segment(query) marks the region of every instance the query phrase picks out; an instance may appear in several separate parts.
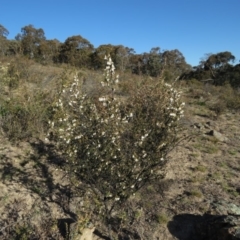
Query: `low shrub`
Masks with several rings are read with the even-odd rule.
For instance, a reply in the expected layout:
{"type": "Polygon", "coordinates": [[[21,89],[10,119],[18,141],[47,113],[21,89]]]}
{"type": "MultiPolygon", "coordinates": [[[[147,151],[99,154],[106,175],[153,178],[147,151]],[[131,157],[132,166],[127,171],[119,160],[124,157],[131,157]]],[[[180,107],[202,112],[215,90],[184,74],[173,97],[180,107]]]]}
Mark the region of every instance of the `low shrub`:
{"type": "Polygon", "coordinates": [[[95,210],[109,224],[114,209],[122,203],[146,184],[155,179],[164,178],[164,167],[168,160],[167,155],[174,147],[179,139],[177,134],[179,130],[178,121],[183,115],[183,104],[180,100],[180,93],[171,86],[162,81],[156,82],[148,80],[139,84],[131,94],[120,99],[115,93],[120,77],[116,75],[114,65],[109,55],[106,59],[105,79],[101,82],[101,87],[92,94],[84,92],[81,83],[76,75],[71,84],[65,84],[59,94],[59,98],[54,105],[54,116],[50,123],[49,137],[56,143],[57,148],[66,158],[66,169],[73,184],[86,196],[94,202],[98,202],[95,210]]]}

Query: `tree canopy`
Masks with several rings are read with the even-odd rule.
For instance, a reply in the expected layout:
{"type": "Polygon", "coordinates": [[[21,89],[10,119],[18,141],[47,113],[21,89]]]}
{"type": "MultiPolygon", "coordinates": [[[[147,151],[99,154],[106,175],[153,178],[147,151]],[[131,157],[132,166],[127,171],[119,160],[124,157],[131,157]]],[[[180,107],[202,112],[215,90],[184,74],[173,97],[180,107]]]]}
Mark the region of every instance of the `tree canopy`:
{"type": "Polygon", "coordinates": [[[145,52],[140,54],[135,52],[133,48],[121,45],[103,44],[95,48],[89,40],[79,35],[69,36],[63,43],[55,39],[46,39],[43,28],[36,28],[31,24],[21,28],[21,32],[16,35],[15,40],[7,40],[9,32],[4,26],[0,24],[0,56],[9,55],[22,55],[36,60],[44,64],[49,63],[61,63],[68,64],[80,68],[86,68],[98,70],[103,70],[104,66],[104,56],[110,55],[115,64],[117,70],[122,72],[127,71],[136,74],[147,75],[153,77],[160,77],[170,81],[177,79],[192,79],[203,80],[210,79],[214,80],[214,84],[221,85],[227,82],[235,86],[239,86],[239,65],[232,65],[236,58],[231,52],[227,51],[206,54],[204,58],[200,61],[198,66],[193,67],[187,63],[183,54],[178,49],[168,50],[163,50],[158,46],[151,48],[149,52],[145,52]]]}
{"type": "Polygon", "coordinates": [[[197,66],[191,71],[185,72],[181,75],[180,79],[196,79],[201,81],[205,80],[212,79],[214,84],[217,85],[222,85],[226,83],[230,83],[233,87],[239,87],[240,85],[240,71],[239,64],[234,66],[230,64],[234,62],[235,61],[235,57],[232,53],[228,51],[223,51],[225,52],[221,52],[214,54],[206,54],[206,57],[201,60],[198,66],[197,66]]]}

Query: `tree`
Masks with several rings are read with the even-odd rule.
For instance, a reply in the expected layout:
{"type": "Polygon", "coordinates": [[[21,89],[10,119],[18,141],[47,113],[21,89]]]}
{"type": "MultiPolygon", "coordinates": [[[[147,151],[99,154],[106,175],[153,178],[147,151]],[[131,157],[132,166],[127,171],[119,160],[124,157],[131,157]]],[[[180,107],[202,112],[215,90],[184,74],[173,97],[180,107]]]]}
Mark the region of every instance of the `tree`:
{"type": "Polygon", "coordinates": [[[151,49],[149,53],[144,53],[143,56],[143,64],[142,69],[143,73],[154,77],[157,77],[161,75],[163,69],[162,58],[162,54],[159,47],[155,47],[151,49]]]}
{"type": "Polygon", "coordinates": [[[57,39],[52,39],[54,40],[50,40],[42,41],[38,48],[38,54],[40,57],[42,62],[46,63],[51,62],[57,62],[58,55],[61,44],[57,39]]]}
{"type": "Polygon", "coordinates": [[[8,40],[7,47],[6,55],[17,55],[21,53],[22,52],[21,49],[21,42],[18,41],[13,39],[14,40],[8,40]]]}
{"type": "Polygon", "coordinates": [[[38,57],[38,48],[41,43],[46,40],[45,35],[45,34],[42,28],[36,29],[33,25],[29,25],[24,27],[21,29],[21,34],[19,34],[14,38],[17,40],[21,42],[23,54],[26,55],[31,58],[38,57]]]}
{"type": "Polygon", "coordinates": [[[6,38],[8,36],[9,32],[4,26],[0,24],[0,37],[6,38]]]}
{"type": "Polygon", "coordinates": [[[234,66],[230,64],[230,62],[234,62],[235,58],[235,57],[231,52],[227,51],[223,52],[220,52],[216,54],[212,54],[212,53],[205,54],[205,57],[201,59],[201,60],[198,66],[197,66],[191,71],[186,72],[181,75],[180,79],[190,79],[194,78],[198,80],[205,80],[209,79],[213,80],[212,83],[216,85],[222,85],[228,82],[234,87],[239,86],[240,79],[239,78],[239,71],[237,65],[234,68],[234,66]]]}
{"type": "Polygon", "coordinates": [[[216,72],[218,70],[226,65],[231,61],[233,62],[235,60],[235,56],[233,56],[231,52],[225,51],[226,52],[222,52],[215,54],[211,54],[207,59],[207,60],[202,62],[203,65],[205,70],[210,70],[213,78],[215,78],[216,72]]]}
{"type": "Polygon", "coordinates": [[[7,50],[8,41],[6,37],[8,36],[9,32],[4,26],[0,24],[0,51],[1,49],[0,55],[5,55],[7,50]]]}
{"type": "Polygon", "coordinates": [[[129,61],[129,66],[131,70],[131,71],[133,74],[137,74],[139,75],[143,73],[143,68],[144,64],[143,59],[143,54],[134,54],[130,56],[129,61]]]}
{"type": "Polygon", "coordinates": [[[67,38],[66,40],[62,45],[60,49],[59,60],[63,63],[68,63],[74,66],[81,67],[90,67],[91,65],[91,56],[93,52],[94,48],[92,44],[86,39],[79,35],[78,35],[67,38]]]}
{"type": "Polygon", "coordinates": [[[168,50],[163,52],[162,57],[162,61],[163,65],[164,73],[165,78],[168,78],[165,80],[173,80],[180,76],[182,73],[187,71],[191,69],[191,67],[190,65],[186,63],[185,58],[181,52],[177,49],[173,50],[168,50]]]}
{"type": "Polygon", "coordinates": [[[102,69],[106,66],[105,65],[104,57],[109,55],[113,56],[113,60],[115,57],[115,46],[110,44],[103,44],[105,45],[100,45],[99,47],[95,49],[94,53],[92,55],[92,65],[94,69],[102,69]]]}
{"type": "Polygon", "coordinates": [[[111,55],[114,62],[116,62],[116,69],[117,69],[123,72],[124,71],[128,68],[130,68],[129,62],[131,57],[135,52],[134,53],[134,49],[126,47],[125,47],[122,45],[114,45],[108,44],[106,45],[101,45],[97,48],[95,50],[92,56],[92,64],[95,70],[96,69],[103,69],[105,65],[104,59],[104,55],[105,56],[111,55]]]}
{"type": "Polygon", "coordinates": [[[124,47],[123,45],[118,45],[120,46],[115,46],[115,56],[116,68],[123,72],[128,68],[129,68],[129,62],[131,57],[135,52],[133,48],[124,47]]]}

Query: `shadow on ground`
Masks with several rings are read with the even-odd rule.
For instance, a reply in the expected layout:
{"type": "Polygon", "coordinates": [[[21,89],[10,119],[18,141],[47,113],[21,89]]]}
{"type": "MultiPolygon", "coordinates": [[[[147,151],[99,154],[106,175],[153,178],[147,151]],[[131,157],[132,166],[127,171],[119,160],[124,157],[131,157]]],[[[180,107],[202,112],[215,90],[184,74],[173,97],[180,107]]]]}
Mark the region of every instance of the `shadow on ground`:
{"type": "Polygon", "coordinates": [[[212,215],[206,214],[202,216],[200,215],[185,214],[182,214],[174,216],[173,220],[168,223],[168,228],[171,234],[175,237],[180,240],[235,240],[240,239],[240,216],[222,215],[212,215]]]}
{"type": "MultiPolygon", "coordinates": [[[[52,146],[48,144],[45,144],[41,141],[30,142],[29,147],[33,149],[32,153],[12,156],[8,154],[1,154],[1,179],[0,179],[7,188],[15,188],[17,193],[21,191],[19,187],[22,186],[30,196],[34,196],[31,194],[37,194],[43,202],[57,205],[67,217],[66,216],[66,221],[71,220],[70,223],[77,221],[77,215],[70,210],[70,203],[73,193],[70,185],[64,173],[63,172],[57,181],[53,173],[53,169],[63,167],[64,162],[59,155],[55,153],[52,146]]],[[[19,222],[19,214],[14,214],[17,216],[12,219],[8,219],[8,223],[5,224],[7,230],[9,226],[13,226],[19,222]]],[[[61,233],[64,238],[64,230],[59,223],[64,221],[64,219],[58,219],[58,226],[61,233]]],[[[11,212],[17,213],[22,210],[21,205],[18,210],[15,211],[8,209],[9,214],[12,215],[11,212]]],[[[13,202],[12,206],[19,205],[19,204],[13,202]]],[[[46,212],[50,211],[49,207],[46,207],[46,212]]],[[[2,218],[2,222],[6,221],[2,218]]],[[[10,207],[7,204],[6,207],[10,207]]]]}

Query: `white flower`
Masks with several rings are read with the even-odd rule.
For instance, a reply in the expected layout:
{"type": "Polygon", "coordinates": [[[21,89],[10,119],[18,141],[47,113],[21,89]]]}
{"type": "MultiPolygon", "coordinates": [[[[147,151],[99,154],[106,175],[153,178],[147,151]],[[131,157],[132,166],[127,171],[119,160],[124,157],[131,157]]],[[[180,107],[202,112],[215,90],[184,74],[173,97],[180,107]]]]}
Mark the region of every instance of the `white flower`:
{"type": "Polygon", "coordinates": [[[106,97],[100,97],[99,100],[101,102],[106,101],[106,97]]]}
{"type": "MultiPolygon", "coordinates": [[[[112,65],[112,61],[110,57],[108,61],[107,60],[107,65],[112,65]]],[[[106,68],[107,70],[107,67],[106,68]]]]}
{"type": "Polygon", "coordinates": [[[141,140],[144,140],[148,135],[148,133],[145,134],[145,135],[141,137],[141,140]]]}
{"type": "Polygon", "coordinates": [[[176,117],[176,114],[174,113],[170,113],[170,117],[176,117]]]}
{"type": "Polygon", "coordinates": [[[158,147],[161,148],[163,147],[166,146],[166,143],[165,142],[163,143],[158,147]]]}
{"type": "Polygon", "coordinates": [[[75,95],[74,93],[75,98],[78,98],[79,92],[79,90],[75,95]]]}

